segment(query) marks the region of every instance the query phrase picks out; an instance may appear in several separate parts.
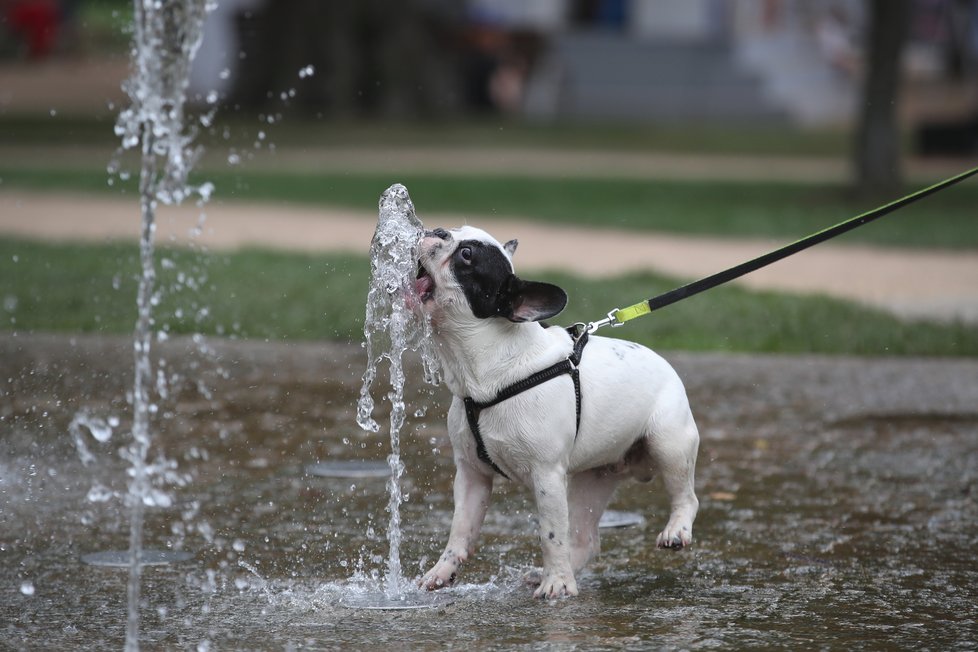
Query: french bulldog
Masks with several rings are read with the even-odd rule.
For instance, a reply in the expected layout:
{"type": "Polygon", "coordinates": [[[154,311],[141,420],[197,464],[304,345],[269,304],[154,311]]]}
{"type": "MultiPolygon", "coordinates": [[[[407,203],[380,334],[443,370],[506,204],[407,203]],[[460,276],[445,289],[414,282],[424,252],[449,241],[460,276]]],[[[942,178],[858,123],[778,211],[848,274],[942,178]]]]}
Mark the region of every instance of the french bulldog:
{"type": "Polygon", "coordinates": [[[599,520],[620,481],[630,477],[646,483],[659,474],[672,503],[668,522],[656,539],[659,548],[683,548],[691,543],[698,502],[693,485],[699,437],[683,384],[671,366],[651,350],[628,341],[591,335],[580,355],[576,383],[570,374],[561,374],[487,407],[474,416],[467,414],[466,399],[485,405],[499,398],[500,392],[544,369],[573,357],[576,337],[566,329],[539,323],[560,313],[568,302],[566,292],[553,284],[522,280],[515,275],[512,260],[518,241],[501,243],[483,230],[468,226],[424,232],[420,243],[418,275],[414,283],[414,305],[430,323],[445,382],[453,396],[447,418],[455,465],[453,521],[445,551],[418,584],[429,591],[452,585],[463,563],[474,553],[496,476],[504,475],[532,490],[538,514],[543,571],[528,575],[528,583],[538,584],[533,597],[556,598],[578,595],[576,576],[599,551],[599,520]]]}

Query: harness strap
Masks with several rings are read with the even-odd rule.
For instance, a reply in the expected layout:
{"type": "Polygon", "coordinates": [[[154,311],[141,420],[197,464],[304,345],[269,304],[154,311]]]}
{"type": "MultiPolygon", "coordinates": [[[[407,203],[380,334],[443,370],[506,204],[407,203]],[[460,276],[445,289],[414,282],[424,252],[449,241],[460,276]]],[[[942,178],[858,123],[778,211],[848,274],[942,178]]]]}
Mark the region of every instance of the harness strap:
{"type": "Polygon", "coordinates": [[[585,331],[578,336],[576,327],[567,330],[575,340],[574,349],[568,358],[502,389],[491,401],[480,403],[469,397],[463,398],[468,424],[475,440],[478,459],[489,466],[497,473],[508,479],[508,477],[489,456],[479,426],[479,417],[482,410],[493,406],[541,384],[565,374],[571,375],[575,390],[576,426],[579,432],[581,413],[581,398],[580,375],[578,367],[589,334],[585,331]]]}

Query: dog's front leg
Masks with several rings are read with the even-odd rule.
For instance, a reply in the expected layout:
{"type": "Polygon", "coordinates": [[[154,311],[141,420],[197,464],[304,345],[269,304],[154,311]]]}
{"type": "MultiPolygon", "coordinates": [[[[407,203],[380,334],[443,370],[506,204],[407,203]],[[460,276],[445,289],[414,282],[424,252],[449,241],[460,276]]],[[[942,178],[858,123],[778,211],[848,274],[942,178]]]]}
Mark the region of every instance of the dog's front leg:
{"type": "Polygon", "coordinates": [[[452,584],[456,579],[458,569],[475,550],[475,545],[487,510],[492,489],[493,477],[480,472],[461,459],[457,458],[454,485],[454,514],[448,542],[444,551],[438,561],[419,581],[419,586],[428,590],[435,590],[452,584]]]}
{"type": "Polygon", "coordinates": [[[540,523],[540,535],[543,553],[543,571],[540,585],[533,594],[535,598],[557,598],[567,596],[576,596],[578,591],[570,560],[571,543],[569,537],[569,527],[566,474],[561,470],[539,469],[533,475],[534,492],[540,523]]]}

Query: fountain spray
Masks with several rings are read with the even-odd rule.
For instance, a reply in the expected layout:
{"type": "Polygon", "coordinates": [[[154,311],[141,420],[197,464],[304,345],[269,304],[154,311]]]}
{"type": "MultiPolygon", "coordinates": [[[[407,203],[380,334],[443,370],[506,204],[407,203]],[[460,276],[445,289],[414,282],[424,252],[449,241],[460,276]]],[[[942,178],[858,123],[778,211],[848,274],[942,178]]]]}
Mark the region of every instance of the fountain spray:
{"type": "Polygon", "coordinates": [[[364,332],[368,363],[359,400],[357,422],[365,430],[376,432],[381,428],[371,416],[375,404],[369,391],[376,378],[377,367],[383,358],[389,361],[391,391],[386,395],[391,405],[390,420],[391,453],[388,457],[391,473],[388,483],[389,495],[388,509],[389,515],[388,535],[389,551],[385,576],[385,593],[390,600],[401,598],[405,589],[400,560],[400,506],[402,499],[400,480],[404,470],[400,457],[400,431],[405,421],[406,409],[403,393],[405,380],[402,357],[407,349],[420,351],[424,368],[425,382],[437,384],[437,361],[430,336],[430,323],[417,317],[406,302],[413,292],[412,281],[417,270],[417,251],[423,229],[404,185],[396,184],[386,190],[380,198],[378,224],[371,245],[371,278],[367,300],[364,332]]]}
{"type": "MultiPolygon", "coordinates": [[[[188,185],[187,178],[198,153],[190,147],[192,137],[184,133],[184,107],[191,62],[201,42],[204,17],[209,7],[206,0],[134,0],[134,34],[132,50],[132,75],[123,86],[132,104],[120,114],[114,129],[123,142],[119,153],[141,146],[141,166],[139,188],[142,223],[140,245],[141,273],[137,297],[138,313],[134,338],[134,367],[132,440],[126,455],[131,465],[127,503],[130,510],[128,613],[125,650],[139,650],[139,611],[142,561],[142,533],[145,507],[151,496],[151,479],[147,462],[151,444],[150,419],[153,406],[149,397],[153,379],[150,351],[153,322],[152,309],[158,298],[155,291],[154,237],[156,228],[156,209],[159,203],[178,204],[189,195],[198,194],[205,200],[211,189],[209,184],[196,189],[188,185]]],[[[115,160],[110,166],[110,172],[117,169],[115,160]]]]}

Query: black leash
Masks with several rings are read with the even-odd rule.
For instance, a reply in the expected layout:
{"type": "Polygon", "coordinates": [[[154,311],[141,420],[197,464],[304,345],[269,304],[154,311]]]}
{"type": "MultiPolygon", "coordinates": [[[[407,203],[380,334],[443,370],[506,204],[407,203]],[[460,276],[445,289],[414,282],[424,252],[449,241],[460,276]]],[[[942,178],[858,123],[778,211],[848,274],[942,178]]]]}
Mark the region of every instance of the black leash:
{"type": "Polygon", "coordinates": [[[735,279],[880,218],[899,209],[960,182],[978,173],[978,168],[974,168],[877,208],[864,213],[801,239],[783,247],[728,269],[622,309],[615,309],[609,312],[606,318],[586,325],[588,332],[593,332],[604,325],[619,326],[630,320],[667,306],[735,279]]]}

